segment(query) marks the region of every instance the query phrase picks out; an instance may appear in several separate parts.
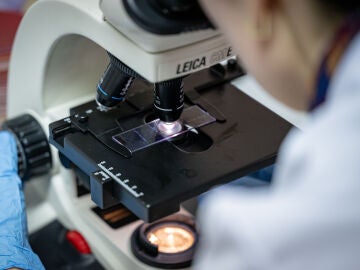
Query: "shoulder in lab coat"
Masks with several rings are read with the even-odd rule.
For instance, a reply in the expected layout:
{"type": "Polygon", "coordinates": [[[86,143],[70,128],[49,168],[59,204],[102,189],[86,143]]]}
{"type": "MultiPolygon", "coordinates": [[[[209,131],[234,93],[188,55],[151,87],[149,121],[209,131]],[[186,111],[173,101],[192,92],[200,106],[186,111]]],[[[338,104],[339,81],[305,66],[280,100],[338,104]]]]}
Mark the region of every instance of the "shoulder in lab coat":
{"type": "Polygon", "coordinates": [[[360,270],[360,56],[360,34],[358,34],[351,44],[339,65],[330,87],[327,102],[314,112],[309,123],[304,131],[292,130],[282,145],[273,184],[270,189],[256,190],[231,190],[215,192],[203,205],[199,216],[202,238],[195,263],[195,269],[200,270],[222,269],[253,270],[302,270],[306,269],[327,270],[337,269],[360,270]]]}

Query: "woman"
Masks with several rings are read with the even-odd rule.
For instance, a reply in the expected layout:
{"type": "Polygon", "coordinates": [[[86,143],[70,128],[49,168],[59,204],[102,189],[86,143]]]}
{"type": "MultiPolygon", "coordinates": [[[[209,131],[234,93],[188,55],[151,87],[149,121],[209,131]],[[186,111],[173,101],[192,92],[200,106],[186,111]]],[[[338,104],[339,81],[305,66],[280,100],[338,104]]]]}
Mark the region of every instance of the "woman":
{"type": "Polygon", "coordinates": [[[287,269],[360,269],[360,151],[360,37],[359,33],[360,19],[359,15],[360,1],[339,0],[202,0],[202,5],[212,19],[227,36],[245,67],[273,96],[294,109],[309,111],[310,120],[304,131],[292,130],[282,146],[272,187],[258,192],[234,191],[229,190],[216,193],[208,199],[201,211],[202,238],[196,263],[196,269],[287,269]]]}

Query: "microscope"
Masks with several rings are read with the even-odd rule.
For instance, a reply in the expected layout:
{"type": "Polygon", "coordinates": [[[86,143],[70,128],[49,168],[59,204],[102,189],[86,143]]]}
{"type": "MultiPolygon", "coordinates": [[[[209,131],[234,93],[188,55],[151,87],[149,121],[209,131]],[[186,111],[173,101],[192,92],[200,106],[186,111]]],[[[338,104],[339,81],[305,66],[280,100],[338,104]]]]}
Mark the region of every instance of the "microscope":
{"type": "MultiPolygon", "coordinates": [[[[190,267],[199,234],[194,217],[181,203],[218,186],[274,163],[281,142],[291,127],[289,123],[233,86],[230,82],[244,75],[228,42],[206,17],[196,1],[186,0],[40,0],[26,14],[17,33],[10,64],[8,99],[8,116],[12,118],[3,125],[17,136],[19,153],[19,172],[22,179],[39,178],[28,183],[40,199],[35,216],[47,215],[60,221],[63,226],[80,231],[87,241],[95,257],[105,269],[126,269],[185,268],[190,267]],[[20,116],[26,108],[28,114],[20,116]]],[[[33,231],[40,230],[45,224],[39,224],[33,231]]]]}

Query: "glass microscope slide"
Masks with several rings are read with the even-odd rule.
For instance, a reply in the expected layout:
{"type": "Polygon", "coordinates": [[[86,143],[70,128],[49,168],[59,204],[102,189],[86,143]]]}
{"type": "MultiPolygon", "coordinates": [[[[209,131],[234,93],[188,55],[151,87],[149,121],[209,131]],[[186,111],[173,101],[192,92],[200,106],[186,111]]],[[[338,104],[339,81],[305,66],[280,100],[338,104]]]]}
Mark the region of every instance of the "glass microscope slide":
{"type": "Polygon", "coordinates": [[[120,144],[124,146],[129,149],[132,153],[170,139],[195,129],[212,123],[216,121],[216,119],[196,105],[184,109],[182,114],[180,120],[175,123],[171,124],[172,126],[171,128],[170,124],[168,133],[160,130],[159,125],[165,124],[159,120],[161,119],[157,119],[145,124],[132,129],[113,136],[112,138],[115,142],[120,144]],[[176,126],[180,124],[182,125],[182,129],[178,130],[174,133],[170,130],[172,127],[176,130],[176,126]]]}

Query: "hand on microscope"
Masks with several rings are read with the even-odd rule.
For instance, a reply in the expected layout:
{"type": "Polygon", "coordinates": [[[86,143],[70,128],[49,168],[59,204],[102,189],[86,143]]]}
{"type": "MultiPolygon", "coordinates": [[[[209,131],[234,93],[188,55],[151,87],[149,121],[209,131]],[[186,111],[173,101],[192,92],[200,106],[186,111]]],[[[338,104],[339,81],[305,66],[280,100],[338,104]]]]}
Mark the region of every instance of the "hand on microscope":
{"type": "Polygon", "coordinates": [[[0,222],[0,269],[27,269],[35,270],[44,268],[39,258],[32,250],[28,242],[27,223],[26,217],[24,196],[23,191],[22,182],[17,173],[17,151],[15,138],[8,132],[0,132],[0,222]]]}

